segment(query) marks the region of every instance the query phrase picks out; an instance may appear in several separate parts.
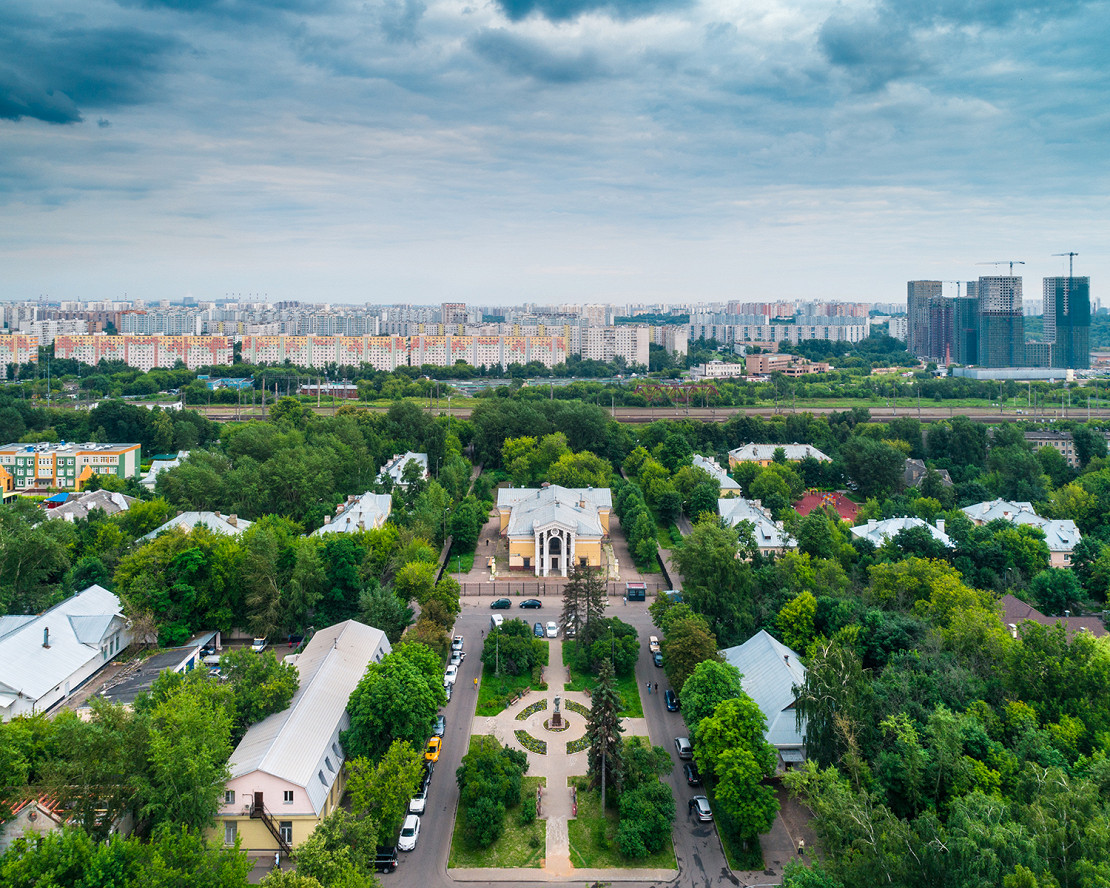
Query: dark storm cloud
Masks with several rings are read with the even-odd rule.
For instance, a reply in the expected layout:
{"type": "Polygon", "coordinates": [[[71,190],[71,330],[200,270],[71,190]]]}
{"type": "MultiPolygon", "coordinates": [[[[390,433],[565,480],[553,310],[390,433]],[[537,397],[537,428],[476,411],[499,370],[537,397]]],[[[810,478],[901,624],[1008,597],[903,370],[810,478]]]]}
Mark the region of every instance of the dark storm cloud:
{"type": "Polygon", "coordinates": [[[83,107],[116,108],[148,100],[156,88],[152,78],[163,71],[166,57],[182,48],[178,39],[132,28],[110,28],[52,27],[55,23],[47,19],[0,14],[0,56],[6,63],[0,70],[0,118],[14,120],[29,118],[51,123],[68,124],[81,122],[83,107]]]}
{"type": "Polygon", "coordinates": [[[691,0],[495,0],[510,20],[517,21],[535,13],[551,21],[568,21],[587,13],[600,12],[624,19],[643,17],[662,11],[680,9],[690,5],[691,0]]]}
{"type": "Polygon", "coordinates": [[[575,53],[561,53],[548,49],[541,42],[521,37],[501,29],[489,29],[480,32],[470,39],[469,45],[481,57],[511,74],[528,77],[547,83],[576,83],[605,76],[605,71],[594,53],[587,51],[575,53]]]}

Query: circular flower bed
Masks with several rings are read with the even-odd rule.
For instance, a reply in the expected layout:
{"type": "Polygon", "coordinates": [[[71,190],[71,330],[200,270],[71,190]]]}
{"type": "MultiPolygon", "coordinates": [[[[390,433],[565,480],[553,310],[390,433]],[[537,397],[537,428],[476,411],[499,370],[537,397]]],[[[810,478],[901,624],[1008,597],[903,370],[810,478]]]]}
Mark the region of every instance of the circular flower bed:
{"type": "Polygon", "coordinates": [[[583,716],[588,717],[590,714],[590,709],[584,705],[574,700],[567,700],[563,702],[567,710],[575,712],[583,716]]]}
{"type": "Polygon", "coordinates": [[[557,726],[552,725],[552,718],[547,718],[544,723],[544,727],[548,730],[554,732],[562,732],[568,729],[570,725],[568,721],[565,718],[561,720],[561,724],[557,726]]]}
{"type": "Polygon", "coordinates": [[[519,713],[514,717],[518,720],[524,720],[533,714],[539,711],[546,710],[548,705],[547,698],[537,701],[527,706],[519,713]]]}
{"type": "Polygon", "coordinates": [[[589,738],[584,736],[584,737],[571,741],[567,742],[567,754],[574,754],[583,751],[589,747],[589,738]]]}
{"type": "Polygon", "coordinates": [[[534,737],[524,730],[515,730],[515,737],[522,747],[531,752],[539,754],[546,754],[547,750],[547,742],[534,737]]]}

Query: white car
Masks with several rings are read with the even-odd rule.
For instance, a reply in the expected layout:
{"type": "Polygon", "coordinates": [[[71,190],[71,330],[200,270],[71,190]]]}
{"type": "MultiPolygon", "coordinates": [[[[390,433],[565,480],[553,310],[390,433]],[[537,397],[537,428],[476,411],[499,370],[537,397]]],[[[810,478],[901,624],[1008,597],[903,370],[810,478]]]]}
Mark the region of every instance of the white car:
{"type": "Polygon", "coordinates": [[[267,646],[267,638],[254,638],[251,648],[253,652],[262,652],[267,646]]]}
{"type": "Polygon", "coordinates": [[[398,850],[405,851],[411,851],[415,849],[419,834],[420,828],[420,818],[414,814],[408,814],[405,819],[400,834],[397,845],[398,850]]]}
{"type": "Polygon", "coordinates": [[[457,678],[458,670],[458,666],[453,665],[449,665],[446,670],[444,680],[445,685],[449,684],[453,685],[457,678]]]}
{"type": "Polygon", "coordinates": [[[457,635],[453,637],[451,646],[453,651],[461,651],[464,646],[464,637],[457,635]]]}
{"type": "Polygon", "coordinates": [[[410,801],[408,810],[410,814],[423,814],[425,810],[426,800],[426,792],[420,790],[410,801]]]}
{"type": "Polygon", "coordinates": [[[553,621],[549,621],[546,626],[546,634],[548,638],[557,638],[558,634],[558,627],[557,623],[553,621]]]}

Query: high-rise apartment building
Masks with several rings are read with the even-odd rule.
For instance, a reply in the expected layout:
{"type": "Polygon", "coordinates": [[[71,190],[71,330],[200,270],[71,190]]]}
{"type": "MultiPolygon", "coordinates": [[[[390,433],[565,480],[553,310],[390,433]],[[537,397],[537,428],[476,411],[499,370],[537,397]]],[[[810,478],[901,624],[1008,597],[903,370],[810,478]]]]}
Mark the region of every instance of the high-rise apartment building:
{"type": "Polygon", "coordinates": [[[1053,367],[1068,369],[1089,369],[1090,291],[1090,277],[1050,277],[1043,280],[1044,306],[1044,324],[1045,340],[1054,344],[1051,363],[1053,367]]]}
{"type": "Polygon", "coordinates": [[[968,365],[977,364],[979,359],[979,303],[977,297],[958,297],[952,301],[952,351],[951,358],[954,363],[968,365]]]}
{"type": "Polygon", "coordinates": [[[1022,367],[1027,365],[1026,357],[1022,297],[1022,278],[1012,276],[989,276],[979,278],[977,288],[979,307],[979,366],[991,368],[1022,367]]]}
{"type": "Polygon", "coordinates": [[[919,280],[907,282],[907,348],[911,353],[921,357],[937,358],[933,351],[934,344],[931,338],[931,328],[930,317],[936,302],[942,298],[943,285],[941,281],[919,280]]]}

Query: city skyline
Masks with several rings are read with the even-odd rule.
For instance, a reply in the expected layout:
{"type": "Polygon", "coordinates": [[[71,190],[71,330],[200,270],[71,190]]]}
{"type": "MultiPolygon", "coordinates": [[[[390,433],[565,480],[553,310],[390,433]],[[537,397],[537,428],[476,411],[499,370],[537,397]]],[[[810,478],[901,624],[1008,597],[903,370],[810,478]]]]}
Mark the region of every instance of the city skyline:
{"type": "Polygon", "coordinates": [[[229,293],[338,304],[669,303],[780,299],[899,302],[907,279],[969,280],[1006,271],[977,264],[1014,258],[1030,283],[1067,274],[1069,260],[1051,254],[1075,250],[1075,274],[1105,279],[1107,235],[1103,44],[1109,26],[1103,3],[948,5],[920,10],[898,2],[819,4],[806,0],[751,5],[721,0],[383,0],[366,4],[334,0],[57,0],[48,6],[17,0],[0,11],[0,223],[1,299],[226,299],[229,293]]]}

